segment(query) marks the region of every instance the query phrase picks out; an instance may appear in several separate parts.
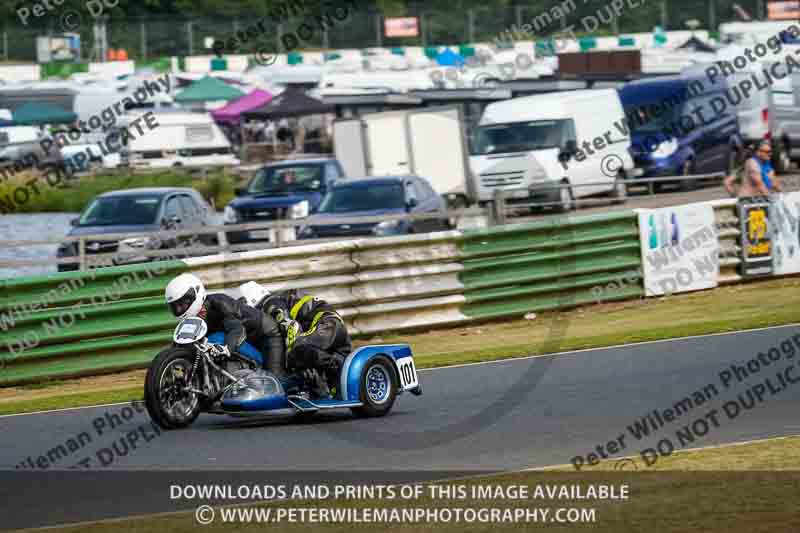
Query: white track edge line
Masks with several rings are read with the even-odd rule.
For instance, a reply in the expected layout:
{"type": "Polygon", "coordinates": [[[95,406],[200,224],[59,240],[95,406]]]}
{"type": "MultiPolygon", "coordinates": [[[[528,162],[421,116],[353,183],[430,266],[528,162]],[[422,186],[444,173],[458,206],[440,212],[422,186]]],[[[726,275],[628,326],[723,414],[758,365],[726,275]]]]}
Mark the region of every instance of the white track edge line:
{"type": "MultiPolygon", "coordinates": [[[[659,343],[687,340],[691,339],[748,333],[791,327],[797,327],[800,323],[789,324],[749,329],[705,334],[637,342],[626,344],[620,344],[608,346],[582,349],[551,353],[505,358],[488,361],[483,361],[419,369],[418,372],[434,371],[480,365],[504,363],[519,361],[541,357],[554,357],[579,354],[591,351],[600,351],[628,347],[633,347],[659,343]]],[[[4,418],[51,413],[75,410],[108,407],[129,404],[133,402],[141,403],[145,400],[130,400],[130,401],[107,404],[73,407],[12,414],[0,415],[0,419],[4,418]]]]}

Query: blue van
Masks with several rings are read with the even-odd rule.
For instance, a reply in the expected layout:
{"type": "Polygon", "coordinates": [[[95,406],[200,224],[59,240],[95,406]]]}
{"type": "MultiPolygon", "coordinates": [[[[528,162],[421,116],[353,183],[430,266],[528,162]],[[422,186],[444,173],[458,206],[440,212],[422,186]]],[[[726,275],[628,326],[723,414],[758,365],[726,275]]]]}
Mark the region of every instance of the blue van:
{"type": "MultiPolygon", "coordinates": [[[[636,166],[644,171],[641,177],[680,176],[732,171],[743,145],[739,129],[736,97],[741,98],[737,87],[729,87],[722,76],[712,84],[702,72],[643,79],[625,84],[619,91],[626,117],[626,125],[630,129],[632,157],[636,166]]],[[[682,190],[691,189],[698,182],[689,180],[676,182],[682,190]]]]}

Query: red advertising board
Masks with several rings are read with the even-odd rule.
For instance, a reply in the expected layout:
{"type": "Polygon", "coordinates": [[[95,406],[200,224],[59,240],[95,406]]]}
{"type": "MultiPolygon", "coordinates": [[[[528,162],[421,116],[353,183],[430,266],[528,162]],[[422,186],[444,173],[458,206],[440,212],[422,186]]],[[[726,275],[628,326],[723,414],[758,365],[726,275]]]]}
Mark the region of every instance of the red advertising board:
{"type": "Polygon", "coordinates": [[[384,22],[386,37],[415,37],[419,35],[418,20],[416,17],[396,17],[392,18],[386,18],[384,22]]]}

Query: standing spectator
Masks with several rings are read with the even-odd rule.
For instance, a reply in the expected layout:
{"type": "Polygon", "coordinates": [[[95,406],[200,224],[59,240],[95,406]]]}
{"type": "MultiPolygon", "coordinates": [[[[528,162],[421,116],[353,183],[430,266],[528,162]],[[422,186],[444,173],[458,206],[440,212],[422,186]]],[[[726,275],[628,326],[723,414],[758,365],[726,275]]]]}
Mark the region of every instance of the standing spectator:
{"type": "Polygon", "coordinates": [[[771,192],[783,192],[783,186],[777,177],[771,164],[772,149],[769,141],[764,140],[758,144],[754,154],[746,159],[742,169],[725,178],[724,185],[727,191],[732,195],[739,197],[768,196],[771,192]]]}

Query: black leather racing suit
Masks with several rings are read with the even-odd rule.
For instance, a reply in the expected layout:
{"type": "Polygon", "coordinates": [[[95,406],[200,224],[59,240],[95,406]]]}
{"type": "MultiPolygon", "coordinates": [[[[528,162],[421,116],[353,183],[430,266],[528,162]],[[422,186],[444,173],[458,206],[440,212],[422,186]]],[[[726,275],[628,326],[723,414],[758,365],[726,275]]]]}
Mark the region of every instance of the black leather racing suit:
{"type": "MultiPolygon", "coordinates": [[[[258,305],[273,317],[294,320],[300,324],[302,331],[295,339],[287,354],[287,366],[292,370],[315,369],[329,378],[335,380],[346,357],[351,351],[351,340],[344,322],[331,305],[325,301],[306,294],[296,289],[275,292],[258,305]]],[[[287,339],[287,345],[291,345],[291,341],[287,339]]]]}
{"type": "Polygon", "coordinates": [[[236,352],[241,344],[246,340],[255,346],[261,353],[263,357],[262,365],[264,369],[279,376],[285,375],[285,352],[283,335],[275,319],[260,310],[245,304],[225,294],[210,294],[207,298],[200,315],[206,322],[210,331],[225,331],[225,343],[231,352],[236,352]]]}

